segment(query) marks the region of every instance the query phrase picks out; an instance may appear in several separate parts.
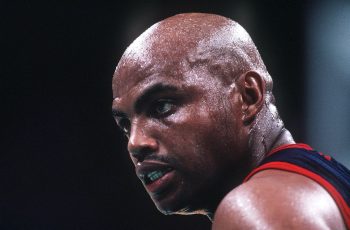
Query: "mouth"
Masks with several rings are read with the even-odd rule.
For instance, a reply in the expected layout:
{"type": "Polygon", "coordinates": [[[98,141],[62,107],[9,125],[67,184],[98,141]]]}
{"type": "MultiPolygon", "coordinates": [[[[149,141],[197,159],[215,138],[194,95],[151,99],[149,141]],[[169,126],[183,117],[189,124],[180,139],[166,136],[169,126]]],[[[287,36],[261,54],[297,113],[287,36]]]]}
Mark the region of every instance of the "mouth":
{"type": "Polygon", "coordinates": [[[141,180],[145,187],[150,193],[155,194],[159,194],[165,190],[171,183],[173,179],[174,175],[174,169],[168,165],[163,163],[157,162],[142,162],[141,164],[136,166],[136,173],[139,179],[141,180]]]}
{"type": "Polygon", "coordinates": [[[158,180],[164,176],[164,175],[173,170],[171,167],[169,167],[167,168],[162,170],[158,170],[152,171],[148,173],[144,174],[139,174],[138,176],[144,183],[146,185],[150,184],[158,180]]]}

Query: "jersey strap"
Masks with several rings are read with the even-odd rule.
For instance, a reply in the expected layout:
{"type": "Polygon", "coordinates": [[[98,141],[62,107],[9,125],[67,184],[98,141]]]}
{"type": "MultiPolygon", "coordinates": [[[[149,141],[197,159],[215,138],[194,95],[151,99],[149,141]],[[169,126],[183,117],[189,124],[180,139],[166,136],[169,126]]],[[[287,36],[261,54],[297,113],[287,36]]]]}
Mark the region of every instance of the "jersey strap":
{"type": "Polygon", "coordinates": [[[315,181],[326,189],[334,199],[342,214],[348,229],[350,229],[350,171],[338,162],[332,158],[314,150],[310,146],[303,144],[293,144],[291,145],[287,145],[281,146],[271,151],[258,167],[251,172],[245,179],[244,182],[248,181],[253,175],[260,171],[268,169],[277,169],[296,173],[307,177],[315,181]]]}

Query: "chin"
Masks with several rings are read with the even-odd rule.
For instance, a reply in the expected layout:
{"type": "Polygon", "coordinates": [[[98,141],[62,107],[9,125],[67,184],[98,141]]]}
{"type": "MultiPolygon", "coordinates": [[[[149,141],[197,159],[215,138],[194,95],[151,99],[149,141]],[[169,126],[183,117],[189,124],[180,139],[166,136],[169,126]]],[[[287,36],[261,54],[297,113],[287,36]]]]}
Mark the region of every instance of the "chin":
{"type": "Polygon", "coordinates": [[[164,200],[157,200],[153,199],[153,201],[160,212],[165,215],[170,215],[177,214],[184,215],[190,211],[191,210],[184,205],[181,204],[183,203],[176,200],[162,199],[164,200]]]}
{"type": "Polygon", "coordinates": [[[160,212],[166,215],[171,215],[175,214],[180,215],[187,215],[202,214],[206,215],[208,212],[208,194],[213,194],[210,192],[208,193],[206,189],[202,188],[205,186],[198,186],[198,184],[192,183],[190,187],[185,185],[189,183],[182,182],[184,183],[177,183],[174,185],[170,186],[165,190],[157,194],[148,192],[150,196],[157,208],[160,212]]]}
{"type": "Polygon", "coordinates": [[[165,198],[157,200],[153,198],[152,198],[157,208],[162,214],[167,215],[175,215],[173,214],[180,215],[192,215],[201,214],[206,215],[207,211],[203,209],[197,207],[197,205],[190,205],[190,200],[194,200],[193,198],[187,197],[182,197],[182,200],[178,197],[165,197],[165,198]]]}
{"type": "Polygon", "coordinates": [[[157,205],[156,205],[158,210],[163,214],[166,215],[200,215],[198,214],[206,215],[207,212],[204,210],[195,210],[191,208],[187,207],[178,209],[167,209],[160,207],[157,205]]]}

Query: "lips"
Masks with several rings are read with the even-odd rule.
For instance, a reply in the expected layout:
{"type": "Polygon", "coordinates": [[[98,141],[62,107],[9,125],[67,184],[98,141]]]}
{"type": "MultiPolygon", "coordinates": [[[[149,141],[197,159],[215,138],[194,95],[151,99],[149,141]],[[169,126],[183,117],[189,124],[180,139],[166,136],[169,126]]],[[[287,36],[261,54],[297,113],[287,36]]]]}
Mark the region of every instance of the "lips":
{"type": "Polygon", "coordinates": [[[160,192],[162,190],[166,187],[166,185],[170,183],[171,178],[170,174],[172,174],[173,169],[170,165],[160,162],[153,162],[147,161],[149,162],[143,162],[139,165],[136,166],[136,173],[139,178],[143,183],[148,191],[154,193],[160,192]]]}

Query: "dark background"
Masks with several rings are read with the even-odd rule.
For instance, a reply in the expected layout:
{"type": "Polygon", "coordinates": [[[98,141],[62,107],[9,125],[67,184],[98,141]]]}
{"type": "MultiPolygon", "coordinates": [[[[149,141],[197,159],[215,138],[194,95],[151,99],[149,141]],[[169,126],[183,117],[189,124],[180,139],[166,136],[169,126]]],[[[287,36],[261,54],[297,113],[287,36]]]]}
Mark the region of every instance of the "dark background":
{"type": "Polygon", "coordinates": [[[162,216],[156,209],[136,177],[124,146],[125,140],[118,131],[111,115],[111,78],[115,67],[125,48],[141,33],[155,22],[178,13],[195,11],[216,13],[235,19],[248,30],[260,51],[270,73],[274,79],[277,104],[282,117],[298,142],[304,139],[304,67],[304,20],[308,7],[305,1],[143,1],[108,2],[98,1],[42,1],[0,1],[1,70],[1,112],[2,116],[0,166],[0,229],[144,229],[210,229],[210,222],[203,216],[162,216]]]}

